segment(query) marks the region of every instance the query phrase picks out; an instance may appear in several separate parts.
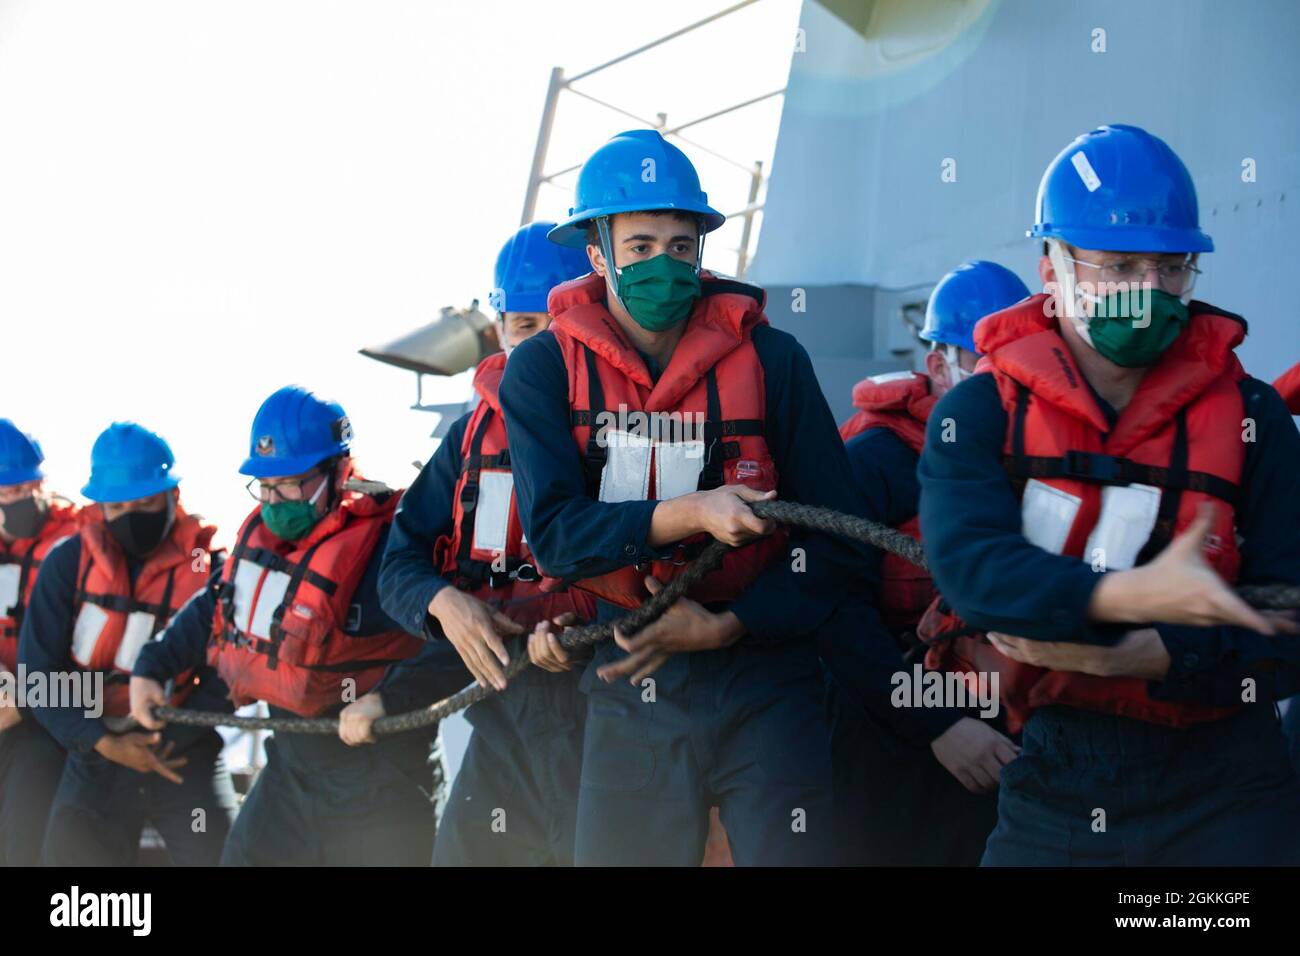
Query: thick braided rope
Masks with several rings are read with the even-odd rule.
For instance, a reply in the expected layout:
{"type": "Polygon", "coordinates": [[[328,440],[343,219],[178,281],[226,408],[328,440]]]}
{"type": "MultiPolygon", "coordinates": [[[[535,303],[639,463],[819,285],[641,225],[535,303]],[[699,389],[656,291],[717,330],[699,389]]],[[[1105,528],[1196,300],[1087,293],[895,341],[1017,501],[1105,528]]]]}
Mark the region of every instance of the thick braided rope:
{"type": "MultiPolygon", "coordinates": [[[[763,501],[750,505],[757,515],[788,525],[844,536],[895,554],[924,569],[927,565],[921,542],[892,528],[853,515],[787,501],[763,501]]],[[[721,564],[728,546],[713,540],[681,575],[677,576],[657,594],[615,622],[567,628],[558,638],[563,647],[574,650],[610,639],[616,626],[626,637],[636,633],[666,612],[675,602],[721,564]]],[[[336,735],[339,723],[337,718],[248,717],[159,706],[153,711],[158,718],[177,725],[210,727],[225,726],[248,730],[270,730],[287,733],[336,735]]],[[[426,708],[375,720],[371,731],[378,737],[427,727],[491,695],[496,691],[476,683],[426,708]]],[[[1300,608],[1300,586],[1292,585],[1241,586],[1237,593],[1248,603],[1260,609],[1285,610],[1300,608]]],[[[107,727],[116,734],[139,727],[132,718],[105,718],[107,727]]],[[[520,653],[504,670],[509,679],[531,665],[526,654],[520,653]]]]}

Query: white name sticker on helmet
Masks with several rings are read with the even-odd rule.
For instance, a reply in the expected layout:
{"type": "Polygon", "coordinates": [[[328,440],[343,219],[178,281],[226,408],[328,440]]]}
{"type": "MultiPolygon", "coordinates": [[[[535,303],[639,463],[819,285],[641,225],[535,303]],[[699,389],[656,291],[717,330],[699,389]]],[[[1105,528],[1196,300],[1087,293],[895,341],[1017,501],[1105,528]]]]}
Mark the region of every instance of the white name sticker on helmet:
{"type": "Polygon", "coordinates": [[[1089,192],[1095,191],[1101,186],[1101,182],[1085,153],[1081,151],[1072,154],[1071,161],[1082,181],[1089,192]]]}

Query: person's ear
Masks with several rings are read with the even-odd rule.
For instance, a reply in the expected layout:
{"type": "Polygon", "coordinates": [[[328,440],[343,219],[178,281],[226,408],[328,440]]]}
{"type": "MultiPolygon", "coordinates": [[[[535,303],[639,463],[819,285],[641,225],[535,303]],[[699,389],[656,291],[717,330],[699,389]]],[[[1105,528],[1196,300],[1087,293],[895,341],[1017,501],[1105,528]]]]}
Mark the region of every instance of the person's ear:
{"type": "Polygon", "coordinates": [[[939,349],[932,349],[926,353],[925,361],[926,373],[942,392],[952,387],[952,379],[946,358],[939,349]]]}
{"type": "Polygon", "coordinates": [[[1057,282],[1055,271],[1050,259],[1046,254],[1040,257],[1038,264],[1038,272],[1044,289],[1057,282]]]}
{"type": "Polygon", "coordinates": [[[594,271],[602,277],[606,277],[606,269],[605,260],[598,243],[589,243],[586,248],[588,257],[594,271]]]}

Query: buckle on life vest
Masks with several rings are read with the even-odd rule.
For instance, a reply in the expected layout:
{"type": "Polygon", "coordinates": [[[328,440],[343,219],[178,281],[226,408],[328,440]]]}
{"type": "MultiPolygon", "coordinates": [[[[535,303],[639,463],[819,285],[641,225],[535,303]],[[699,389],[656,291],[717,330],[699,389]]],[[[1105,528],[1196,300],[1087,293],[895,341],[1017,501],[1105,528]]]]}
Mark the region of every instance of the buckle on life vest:
{"type": "Polygon", "coordinates": [[[1113,456],[1081,451],[1071,450],[1065,453],[1062,459],[1063,476],[1065,477],[1104,483],[1115,483],[1121,479],[1121,461],[1113,456]]]}
{"type": "Polygon", "coordinates": [[[488,579],[488,584],[490,588],[508,587],[516,581],[533,582],[540,580],[541,575],[533,564],[523,563],[508,571],[489,570],[488,579]]]}
{"type": "Polygon", "coordinates": [[[477,482],[467,481],[463,487],[460,496],[460,502],[462,509],[465,513],[472,512],[476,507],[478,496],[478,486],[477,482]]]}

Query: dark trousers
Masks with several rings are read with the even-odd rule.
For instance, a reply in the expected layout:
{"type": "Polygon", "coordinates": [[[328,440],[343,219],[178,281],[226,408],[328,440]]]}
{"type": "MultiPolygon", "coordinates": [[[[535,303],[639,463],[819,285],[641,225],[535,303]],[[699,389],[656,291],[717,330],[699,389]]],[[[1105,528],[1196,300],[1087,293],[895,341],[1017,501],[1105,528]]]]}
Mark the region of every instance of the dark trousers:
{"type": "Polygon", "coordinates": [[[211,730],[182,752],[189,761],[177,771],[184,780],[179,786],[154,773],[142,774],[94,753],[69,755],[49,818],[43,856],[46,866],[130,866],[136,862],[142,830],[148,820],[163,838],[172,863],[179,866],[213,866],[218,862],[238,800],[221,754],[222,740],[211,730]]]}
{"type": "Polygon", "coordinates": [[[380,738],[377,744],[349,747],[336,737],[283,734],[267,740],[267,762],[244,801],[221,856],[222,866],[428,866],[437,826],[435,813],[445,794],[440,748],[430,770],[430,736],[426,730],[380,738]]]}
{"type": "Polygon", "coordinates": [[[582,678],[588,701],[575,854],[578,865],[655,865],[698,866],[703,856],[711,806],[719,807],[737,865],[806,865],[832,862],[830,847],[834,840],[829,740],[824,714],[820,665],[812,642],[795,642],[775,647],[752,646],[742,640],[728,649],[674,655],[652,676],[653,685],[632,687],[625,678],[607,685],[594,676],[596,666],[625,656],[611,641],[603,644],[582,678]]]}
{"type": "Polygon", "coordinates": [[[491,696],[467,709],[466,717],[474,729],[440,823],[433,855],[434,866],[570,866],[573,862],[586,701],[578,686],[582,668],[558,675],[535,668],[529,668],[511,681],[505,693],[491,696]]]}
{"type": "Polygon", "coordinates": [[[847,703],[828,682],[836,806],[841,864],[850,865],[921,866],[978,866],[997,817],[997,793],[975,794],[964,788],[937,760],[930,749],[911,746],[847,703]]]}
{"type": "Polygon", "coordinates": [[[999,820],[986,848],[983,865],[1110,866],[1247,866],[1300,864],[1300,790],[1272,704],[1247,705],[1233,717],[1184,729],[1167,728],[1125,718],[1053,706],[1034,713],[1024,730],[1022,755],[1003,769],[999,797],[999,820]]]}
{"type": "Polygon", "coordinates": [[[66,756],[65,751],[29,713],[21,722],[0,734],[0,866],[34,866],[40,864],[43,839],[52,803],[63,772],[66,756]]]}

